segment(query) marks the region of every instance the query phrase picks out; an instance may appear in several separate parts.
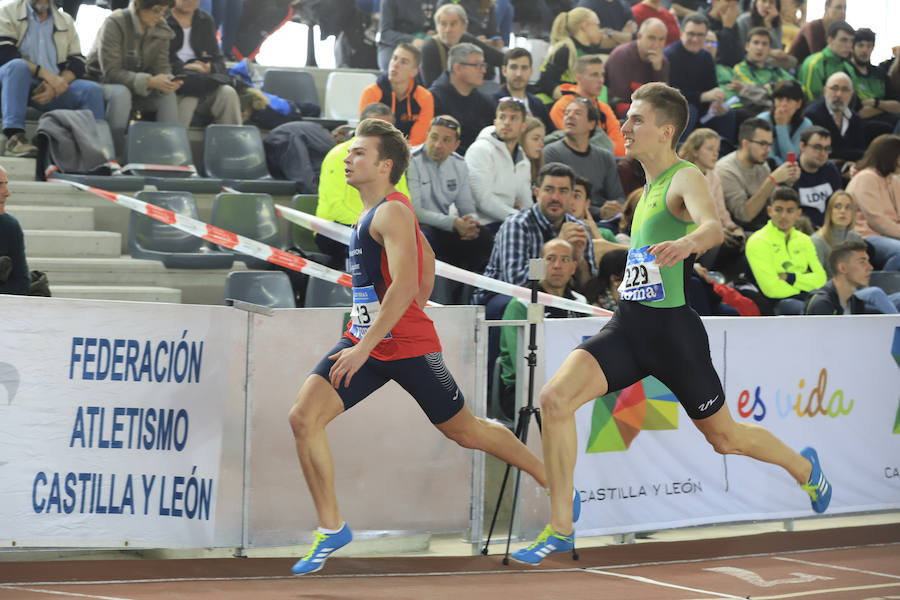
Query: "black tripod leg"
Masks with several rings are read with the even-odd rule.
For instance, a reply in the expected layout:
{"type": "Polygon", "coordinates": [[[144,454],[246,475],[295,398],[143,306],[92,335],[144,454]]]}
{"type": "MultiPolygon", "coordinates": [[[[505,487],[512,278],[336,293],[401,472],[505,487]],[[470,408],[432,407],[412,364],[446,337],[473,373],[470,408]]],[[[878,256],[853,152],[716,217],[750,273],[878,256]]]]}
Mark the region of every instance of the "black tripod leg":
{"type": "MultiPolygon", "coordinates": [[[[495,507],[486,541],[482,551],[482,555],[487,555],[490,542],[505,491],[505,489],[512,466],[507,464],[495,507]]],[[[520,437],[523,426],[523,420],[521,416],[515,433],[517,438],[521,439],[520,437]]]]}

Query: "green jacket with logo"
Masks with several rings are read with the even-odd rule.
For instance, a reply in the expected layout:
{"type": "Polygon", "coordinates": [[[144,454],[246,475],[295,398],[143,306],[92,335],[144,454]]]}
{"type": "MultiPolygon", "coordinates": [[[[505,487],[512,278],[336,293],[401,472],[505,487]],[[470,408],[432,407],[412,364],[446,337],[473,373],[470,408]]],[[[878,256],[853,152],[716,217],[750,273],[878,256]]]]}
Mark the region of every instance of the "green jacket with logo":
{"type": "Polygon", "coordinates": [[[812,101],[823,97],[823,92],[826,81],[832,74],[843,71],[852,77],[852,67],[849,62],[835,55],[827,45],[822,51],[812,54],[805,59],[798,72],[798,78],[804,91],[806,101],[812,101]]]}

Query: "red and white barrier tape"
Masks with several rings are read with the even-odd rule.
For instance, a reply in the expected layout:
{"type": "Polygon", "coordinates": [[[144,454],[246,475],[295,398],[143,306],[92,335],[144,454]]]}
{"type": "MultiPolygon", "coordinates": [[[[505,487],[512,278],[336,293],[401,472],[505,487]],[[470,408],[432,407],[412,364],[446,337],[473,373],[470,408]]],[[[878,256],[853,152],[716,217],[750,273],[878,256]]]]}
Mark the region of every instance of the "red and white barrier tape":
{"type": "MultiPolygon", "coordinates": [[[[525,287],[517,286],[462,269],[436,259],[436,274],[449,279],[505,295],[514,296],[530,303],[531,290],[525,287]]],[[[276,204],[276,211],[286,220],[316,232],[338,242],[349,244],[351,228],[305,213],[276,204]]],[[[600,316],[608,316],[612,314],[610,311],[580,302],[540,292],[538,293],[538,303],[544,305],[589,315],[600,316]]]]}

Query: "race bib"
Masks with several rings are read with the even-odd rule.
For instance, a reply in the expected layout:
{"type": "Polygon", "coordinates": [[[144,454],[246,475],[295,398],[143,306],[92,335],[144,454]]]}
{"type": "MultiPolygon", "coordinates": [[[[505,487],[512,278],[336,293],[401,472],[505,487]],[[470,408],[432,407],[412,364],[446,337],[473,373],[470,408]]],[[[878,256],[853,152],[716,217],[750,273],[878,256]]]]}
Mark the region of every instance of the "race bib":
{"type": "MultiPolygon", "coordinates": [[[[362,287],[353,287],[353,304],[350,315],[351,321],[350,333],[358,339],[362,339],[375,319],[382,306],[373,285],[362,287]]],[[[387,339],[391,337],[390,333],[384,337],[387,339]]]]}
{"type": "Polygon", "coordinates": [[[623,280],[618,289],[619,294],[621,299],[632,301],[648,302],[664,300],[665,296],[659,266],[649,251],[649,245],[638,249],[629,249],[623,280]]]}

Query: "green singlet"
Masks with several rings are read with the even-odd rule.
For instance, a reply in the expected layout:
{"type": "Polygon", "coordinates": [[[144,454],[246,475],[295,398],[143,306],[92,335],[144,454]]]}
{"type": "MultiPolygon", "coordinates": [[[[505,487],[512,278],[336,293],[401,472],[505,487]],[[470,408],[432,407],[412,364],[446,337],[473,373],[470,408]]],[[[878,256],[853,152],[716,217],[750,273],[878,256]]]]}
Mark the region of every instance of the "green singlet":
{"type": "Polygon", "coordinates": [[[669,211],[666,202],[667,191],[674,176],[680,169],[696,166],[687,161],[679,161],[667,169],[654,181],[646,186],[634,214],[631,231],[631,245],[624,279],[619,291],[624,299],[636,301],[649,307],[666,308],[682,306],[686,304],[684,287],[686,275],[684,259],[670,267],[659,267],[647,250],[652,245],[663,241],[674,240],[684,236],[696,228],[696,224],[680,220],[669,211]]]}

